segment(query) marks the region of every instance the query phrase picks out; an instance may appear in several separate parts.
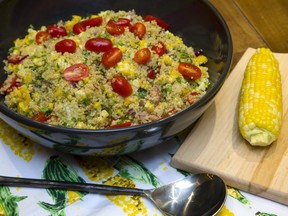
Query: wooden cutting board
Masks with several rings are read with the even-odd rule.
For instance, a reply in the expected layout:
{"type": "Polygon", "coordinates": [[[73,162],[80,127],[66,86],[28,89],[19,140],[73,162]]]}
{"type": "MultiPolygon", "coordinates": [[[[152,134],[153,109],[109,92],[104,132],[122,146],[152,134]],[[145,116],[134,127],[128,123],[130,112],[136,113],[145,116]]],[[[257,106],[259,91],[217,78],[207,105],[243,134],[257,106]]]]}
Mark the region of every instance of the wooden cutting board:
{"type": "Polygon", "coordinates": [[[282,54],[274,53],[280,64],[280,68],[282,77],[283,101],[283,122],[281,134],[277,141],[268,147],[254,147],[247,143],[242,137],[239,132],[237,120],[239,95],[243,76],[246,66],[255,49],[248,48],[220,90],[213,103],[197,122],[177,152],[172,159],[172,166],[191,172],[208,172],[219,176],[229,185],[256,195],[263,197],[288,205],[288,100],[288,54],[282,54]]]}

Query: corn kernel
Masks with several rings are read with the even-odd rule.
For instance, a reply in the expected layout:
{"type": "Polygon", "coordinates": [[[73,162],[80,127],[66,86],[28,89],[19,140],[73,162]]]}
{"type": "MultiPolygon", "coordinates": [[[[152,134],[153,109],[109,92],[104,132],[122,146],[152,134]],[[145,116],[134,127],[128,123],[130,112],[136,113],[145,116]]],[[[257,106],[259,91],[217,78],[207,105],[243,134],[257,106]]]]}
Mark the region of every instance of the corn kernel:
{"type": "Polygon", "coordinates": [[[39,96],[39,93],[38,92],[34,92],[33,96],[36,100],[39,96]]]}
{"type": "Polygon", "coordinates": [[[163,83],[166,78],[165,74],[163,73],[161,73],[156,79],[157,82],[161,84],[163,83]]]}
{"type": "Polygon", "coordinates": [[[121,109],[117,109],[116,112],[117,115],[122,116],[123,114],[122,110],[121,109]]]}
{"type": "Polygon", "coordinates": [[[171,43],[166,43],[165,45],[167,50],[172,50],[174,47],[175,46],[171,43]]]}
{"type": "Polygon", "coordinates": [[[85,77],[83,80],[83,82],[87,84],[90,80],[90,78],[89,77],[85,77]]]}
{"type": "Polygon", "coordinates": [[[118,48],[120,49],[123,54],[126,50],[127,49],[123,46],[119,46],[118,48]]]}
{"type": "Polygon", "coordinates": [[[30,93],[26,86],[25,85],[21,86],[19,89],[18,87],[19,92],[18,95],[22,100],[23,101],[27,102],[28,103],[29,103],[31,99],[30,97],[30,93]]]}
{"type": "Polygon", "coordinates": [[[27,104],[22,101],[18,103],[17,112],[19,112],[21,114],[26,114],[28,111],[29,110],[27,104]]]}
{"type": "Polygon", "coordinates": [[[163,55],[163,63],[168,66],[172,65],[172,59],[167,55],[163,55]]]}
{"type": "Polygon", "coordinates": [[[16,73],[17,73],[17,70],[18,66],[13,64],[8,64],[7,69],[16,73]]]}
{"type": "Polygon", "coordinates": [[[141,81],[140,82],[140,87],[146,90],[147,90],[151,87],[149,83],[150,82],[148,82],[145,80],[141,81]]]}
{"type": "Polygon", "coordinates": [[[62,92],[61,88],[57,88],[55,92],[55,97],[58,98],[62,96],[62,92]]]}
{"type": "Polygon", "coordinates": [[[171,32],[169,32],[167,33],[170,38],[171,38],[175,37],[173,33],[171,32]]]}
{"type": "Polygon", "coordinates": [[[113,45],[115,43],[115,39],[116,38],[112,37],[110,39],[113,45]]]}
{"type": "Polygon", "coordinates": [[[124,104],[125,106],[129,106],[133,101],[132,102],[131,97],[126,97],[124,100],[124,104]]]}
{"type": "Polygon", "coordinates": [[[139,43],[139,48],[143,48],[147,46],[147,44],[146,40],[141,40],[139,43]]]}
{"type": "Polygon", "coordinates": [[[112,98],[114,94],[110,92],[107,92],[107,97],[112,98]]]}
{"type": "Polygon", "coordinates": [[[190,93],[191,90],[188,88],[183,88],[181,94],[184,95],[188,95],[186,94],[190,93]]]}
{"type": "Polygon", "coordinates": [[[79,39],[75,38],[72,39],[75,41],[75,42],[77,46],[81,45],[81,41],[79,39]]]}
{"type": "Polygon", "coordinates": [[[174,70],[170,71],[168,78],[168,81],[171,83],[175,82],[178,77],[181,77],[181,75],[177,70],[174,70]]]}
{"type": "Polygon", "coordinates": [[[153,112],[155,110],[155,106],[149,101],[147,101],[144,106],[147,110],[149,112],[153,112]]]}
{"type": "Polygon", "coordinates": [[[69,32],[71,32],[73,28],[73,27],[76,23],[80,22],[81,18],[82,17],[78,16],[74,15],[72,18],[72,20],[67,22],[65,26],[66,30],[69,32]]]}
{"type": "Polygon", "coordinates": [[[177,37],[174,39],[176,39],[176,43],[180,44],[178,45],[183,45],[183,42],[181,38],[177,37]]]}
{"type": "Polygon", "coordinates": [[[24,43],[25,45],[24,39],[18,39],[20,38],[16,39],[14,43],[15,45],[15,47],[21,47],[24,43]]]}
{"type": "Polygon", "coordinates": [[[19,55],[20,53],[19,49],[14,49],[12,53],[15,55],[19,55]]]}
{"type": "Polygon", "coordinates": [[[117,69],[121,72],[122,72],[123,75],[127,76],[131,76],[135,75],[135,69],[133,65],[127,60],[122,61],[124,62],[119,62],[117,65],[117,69]]]}
{"type": "Polygon", "coordinates": [[[48,104],[48,108],[51,109],[55,108],[54,107],[54,103],[50,102],[48,104]]]}
{"type": "Polygon", "coordinates": [[[78,122],[76,126],[76,128],[85,128],[85,124],[82,122],[78,122]]]}
{"type": "Polygon", "coordinates": [[[130,46],[134,48],[136,47],[136,44],[134,40],[131,40],[130,42],[130,46]]]}
{"type": "Polygon", "coordinates": [[[29,72],[24,76],[23,82],[24,81],[25,84],[27,84],[31,83],[32,79],[32,74],[33,73],[29,72]]]}
{"type": "Polygon", "coordinates": [[[196,61],[199,65],[207,63],[208,60],[207,57],[203,55],[198,55],[200,56],[197,56],[195,60],[196,60],[196,61]]]}
{"type": "Polygon", "coordinates": [[[94,108],[97,109],[101,108],[101,102],[95,102],[94,104],[94,108]]]}

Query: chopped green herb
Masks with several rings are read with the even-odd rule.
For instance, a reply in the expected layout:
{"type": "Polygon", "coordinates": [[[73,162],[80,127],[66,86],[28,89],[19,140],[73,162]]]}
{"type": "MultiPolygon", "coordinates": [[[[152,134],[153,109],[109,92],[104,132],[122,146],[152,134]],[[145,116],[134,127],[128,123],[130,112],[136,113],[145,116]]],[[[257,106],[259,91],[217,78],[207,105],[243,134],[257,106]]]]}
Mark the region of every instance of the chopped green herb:
{"type": "Polygon", "coordinates": [[[86,105],[86,106],[90,104],[91,103],[91,99],[89,98],[85,98],[82,100],[82,104],[86,105]]]}
{"type": "Polygon", "coordinates": [[[161,88],[161,92],[166,92],[164,93],[172,92],[172,85],[170,84],[165,84],[167,85],[163,85],[161,88]]]}
{"type": "Polygon", "coordinates": [[[186,62],[191,63],[192,62],[191,57],[188,53],[182,52],[181,52],[179,56],[181,60],[182,60],[186,62]]]}
{"type": "Polygon", "coordinates": [[[146,89],[140,88],[138,90],[138,97],[141,98],[145,98],[147,95],[148,94],[146,89]]]}
{"type": "Polygon", "coordinates": [[[88,57],[90,55],[89,51],[85,50],[83,50],[82,53],[83,56],[88,57]]]}

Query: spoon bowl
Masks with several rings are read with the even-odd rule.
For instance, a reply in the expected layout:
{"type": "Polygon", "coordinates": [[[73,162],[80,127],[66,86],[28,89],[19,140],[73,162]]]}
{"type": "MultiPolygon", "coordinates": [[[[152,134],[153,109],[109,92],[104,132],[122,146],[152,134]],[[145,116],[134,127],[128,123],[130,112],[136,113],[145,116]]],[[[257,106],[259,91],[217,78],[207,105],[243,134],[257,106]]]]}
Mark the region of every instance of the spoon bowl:
{"type": "Polygon", "coordinates": [[[7,186],[21,186],[26,187],[63,189],[110,195],[135,195],[144,196],[150,199],[159,209],[164,215],[171,216],[206,216],[216,215],[222,207],[226,199],[226,186],[222,179],[215,175],[207,174],[195,174],[166,185],[157,188],[149,189],[128,188],[88,183],[79,183],[59,181],[53,181],[40,179],[22,178],[0,176],[0,185],[7,186]]]}

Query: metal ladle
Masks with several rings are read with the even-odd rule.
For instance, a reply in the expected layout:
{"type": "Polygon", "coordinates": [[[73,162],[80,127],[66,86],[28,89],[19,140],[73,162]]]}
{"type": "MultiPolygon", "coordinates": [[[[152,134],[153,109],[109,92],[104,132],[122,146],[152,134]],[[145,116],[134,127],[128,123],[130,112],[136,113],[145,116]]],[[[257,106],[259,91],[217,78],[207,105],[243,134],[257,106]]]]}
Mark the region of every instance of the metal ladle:
{"type": "Polygon", "coordinates": [[[172,183],[157,188],[149,189],[127,188],[104,185],[97,184],[56,181],[43,180],[39,179],[21,178],[0,176],[0,185],[11,186],[19,186],[52,189],[62,189],[78,191],[83,191],[93,193],[97,193],[109,195],[134,195],[145,196],[154,202],[155,205],[160,209],[163,214],[170,216],[194,216],[198,215],[205,216],[209,216],[216,215],[220,210],[224,204],[226,197],[226,185],[218,176],[209,174],[194,174],[172,183]]]}

